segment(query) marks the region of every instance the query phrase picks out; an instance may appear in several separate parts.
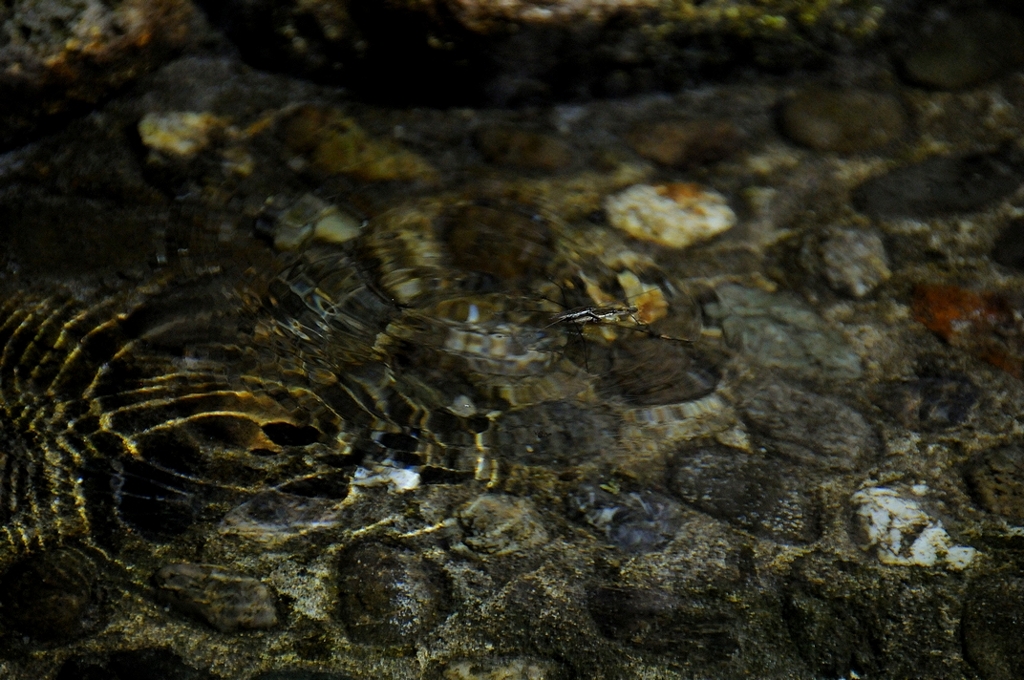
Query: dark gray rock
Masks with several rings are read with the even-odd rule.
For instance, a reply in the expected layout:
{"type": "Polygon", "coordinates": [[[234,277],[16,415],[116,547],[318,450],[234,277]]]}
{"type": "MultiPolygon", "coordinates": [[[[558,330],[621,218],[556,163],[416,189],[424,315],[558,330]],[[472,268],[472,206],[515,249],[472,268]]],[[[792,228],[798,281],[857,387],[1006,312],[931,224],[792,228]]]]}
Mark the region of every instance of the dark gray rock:
{"type": "Polygon", "coordinates": [[[810,471],[790,463],[713,444],[681,450],[673,462],[673,470],[669,482],[671,490],[687,504],[701,511],[759,535],[783,542],[802,543],[813,541],[819,536],[818,515],[810,471]]]}
{"type": "Polygon", "coordinates": [[[859,413],[838,399],[806,391],[783,382],[762,380],[741,385],[737,390],[740,410],[758,444],[768,451],[785,457],[797,463],[825,469],[852,470],[868,462],[876,452],[877,439],[870,426],[859,413]]]}
{"type": "Polygon", "coordinates": [[[705,305],[706,314],[720,323],[727,342],[763,366],[787,369],[809,374],[823,374],[839,378],[857,378],[862,370],[860,357],[849,348],[842,337],[828,326],[806,303],[789,293],[769,293],[728,283],[716,288],[717,301],[705,305]]]}
{"type": "Polygon", "coordinates": [[[977,210],[1005,196],[1018,187],[1024,179],[1024,168],[1020,152],[1008,147],[1000,152],[934,158],[881,175],[862,184],[855,190],[852,197],[854,205],[860,211],[877,218],[922,218],[977,210]]]}

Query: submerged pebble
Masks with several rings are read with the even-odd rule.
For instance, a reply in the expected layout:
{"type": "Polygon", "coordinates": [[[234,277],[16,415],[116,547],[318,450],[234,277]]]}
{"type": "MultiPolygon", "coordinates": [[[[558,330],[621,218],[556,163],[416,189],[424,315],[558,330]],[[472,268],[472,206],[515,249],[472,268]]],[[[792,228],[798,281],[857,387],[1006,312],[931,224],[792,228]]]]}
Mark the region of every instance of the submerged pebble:
{"type": "Polygon", "coordinates": [[[734,624],[723,614],[715,611],[715,607],[697,598],[686,599],[663,589],[613,585],[605,585],[588,590],[587,606],[598,628],[605,637],[634,646],[690,659],[698,655],[704,662],[725,659],[737,649],[737,642],[732,629],[734,624]]]}
{"type": "Polygon", "coordinates": [[[798,93],[783,105],[781,117],[782,129],[793,141],[816,150],[844,153],[858,153],[885,146],[904,135],[906,127],[906,115],[900,102],[892,95],[864,90],[811,88],[798,93]]]}
{"type": "Polygon", "coordinates": [[[459,510],[458,519],[464,532],[463,543],[476,553],[487,555],[501,555],[534,549],[548,542],[549,536],[543,525],[533,502],[527,498],[518,498],[497,494],[483,494],[459,510]]]}
{"type": "Polygon", "coordinates": [[[909,80],[925,86],[950,90],[973,86],[1019,66],[1024,62],[1024,22],[1013,16],[993,9],[976,9],[965,13],[944,16],[942,21],[924,27],[903,62],[904,73],[909,80]]]}
{"type": "Polygon", "coordinates": [[[641,123],[630,130],[624,138],[636,153],[645,158],[670,167],[685,167],[715,162],[730,156],[740,146],[741,134],[734,124],[725,120],[698,119],[694,120],[671,120],[641,123]]]}
{"type": "Polygon", "coordinates": [[[1006,371],[1017,378],[1024,378],[1024,316],[1020,313],[1024,303],[1018,292],[977,291],[950,285],[922,284],[915,287],[912,302],[914,318],[947,341],[950,345],[966,351],[981,359],[1006,371]]]}
{"type": "Polygon", "coordinates": [[[979,396],[979,390],[966,376],[954,374],[949,375],[931,376],[903,382],[891,387],[886,400],[896,418],[905,426],[911,429],[922,431],[932,431],[952,428],[966,422],[972,415],[979,396]]]}
{"type": "Polygon", "coordinates": [[[861,359],[846,343],[840,334],[833,330],[807,305],[794,295],[786,293],[773,294],[733,284],[726,284],[715,289],[717,300],[704,306],[707,315],[720,323],[727,342],[763,366],[795,370],[804,373],[820,373],[840,378],[858,378],[862,371],[861,359]]]}
{"type": "Polygon", "coordinates": [[[448,610],[448,586],[438,568],[418,554],[398,548],[370,543],[356,546],[345,552],[342,557],[338,574],[338,614],[352,640],[360,643],[380,645],[410,645],[436,625],[448,610]]]}
{"type": "Polygon", "coordinates": [[[402,147],[393,140],[375,138],[368,133],[353,119],[332,108],[304,105],[295,109],[282,123],[281,134],[288,147],[316,170],[324,173],[345,175],[364,181],[422,180],[431,181],[436,179],[437,171],[422,157],[402,147]]]}
{"type": "Polygon", "coordinates": [[[817,505],[813,494],[812,479],[807,470],[788,462],[752,454],[712,443],[702,446],[682,449],[674,459],[670,483],[671,490],[687,504],[718,519],[727,521],[753,533],[783,542],[805,543],[815,540],[819,534],[817,505]]]}
{"type": "Polygon", "coordinates": [[[1004,197],[1018,187],[1024,177],[1024,167],[1018,154],[1011,147],[998,152],[933,158],[917,164],[900,168],[866,181],[854,190],[852,197],[854,207],[870,216],[877,218],[926,218],[951,213],[969,212],[980,209],[988,204],[1004,197]]]}
{"type": "Polygon", "coordinates": [[[763,380],[740,385],[737,392],[740,410],[756,442],[768,451],[785,457],[797,463],[826,469],[849,470],[862,466],[875,454],[877,442],[871,427],[857,411],[835,398],[813,393],[783,382],[763,380]]]}
{"type": "Polygon", "coordinates": [[[708,240],[733,227],[736,222],[736,215],[729,206],[724,196],[713,190],[692,183],[677,183],[657,186],[637,185],[605,199],[605,210],[610,224],[635,238],[674,248],[683,248],[708,240]]]}
{"type": "Polygon", "coordinates": [[[1003,228],[996,240],[991,251],[991,259],[1001,265],[1019,270],[1024,270],[1024,219],[1019,218],[1013,220],[1003,228]]]}
{"type": "Polygon", "coordinates": [[[636,492],[613,492],[599,486],[587,483],[579,487],[568,499],[571,512],[580,517],[589,525],[605,534],[610,543],[629,553],[642,553],[654,550],[662,546],[674,537],[681,524],[681,507],[676,501],[664,495],[648,490],[636,492]]]}
{"type": "Polygon", "coordinates": [[[303,497],[271,489],[260,493],[231,511],[221,521],[220,532],[230,534],[237,534],[259,539],[280,538],[302,534],[309,531],[331,527],[338,523],[341,502],[332,498],[303,497]]]}
{"type": "Polygon", "coordinates": [[[275,597],[269,588],[256,579],[208,565],[180,563],[165,566],[154,575],[154,582],[158,598],[183,612],[200,618],[221,632],[235,632],[242,629],[264,629],[276,626],[278,622],[275,597]]]}
{"type": "Polygon", "coordinates": [[[200,670],[187,663],[175,653],[167,649],[157,648],[144,648],[116,652],[100,660],[93,654],[71,657],[63,665],[54,680],[214,680],[215,676],[204,670],[200,670]]]}
{"type": "Polygon", "coordinates": [[[208,113],[185,111],[174,111],[163,113],[146,113],[137,125],[142,144],[153,152],[158,152],[171,157],[188,158],[197,154],[209,145],[214,135],[222,131],[227,124],[226,120],[208,113]]]}

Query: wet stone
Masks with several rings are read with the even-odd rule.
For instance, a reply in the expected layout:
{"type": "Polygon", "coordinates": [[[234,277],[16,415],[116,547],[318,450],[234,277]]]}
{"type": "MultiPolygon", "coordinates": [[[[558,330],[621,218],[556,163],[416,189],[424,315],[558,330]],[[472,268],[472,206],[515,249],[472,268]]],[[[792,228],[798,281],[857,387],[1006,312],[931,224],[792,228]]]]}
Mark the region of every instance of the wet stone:
{"type": "Polygon", "coordinates": [[[969,462],[966,473],[966,477],[975,499],[985,510],[1000,515],[1015,524],[1024,524],[1024,448],[1019,444],[1013,444],[984,451],[978,454],[969,462]]]}
{"type": "Polygon", "coordinates": [[[832,151],[842,153],[858,153],[886,146],[903,135],[906,129],[906,115],[900,102],[892,95],[864,90],[835,90],[812,88],[799,93],[783,105],[781,117],[782,129],[788,137],[799,144],[820,151],[832,151]]]}
{"type": "Polygon", "coordinates": [[[873,549],[880,563],[890,565],[928,567],[941,566],[953,570],[962,570],[973,562],[977,554],[976,548],[964,545],[956,545],[944,527],[943,522],[932,514],[926,500],[928,489],[926,485],[917,485],[908,489],[902,486],[888,487],[879,486],[861,489],[852,495],[851,500],[854,506],[861,544],[866,549],[873,549]]]}
{"type": "Polygon", "coordinates": [[[712,163],[729,157],[740,147],[742,135],[732,122],[712,120],[672,120],[642,123],[634,127],[625,137],[628,144],[638,155],[666,166],[675,167],[686,167],[712,163]]]}
{"type": "Polygon", "coordinates": [[[409,645],[433,628],[446,614],[449,602],[448,586],[437,566],[413,552],[385,545],[365,544],[350,549],[342,556],[338,579],[338,614],[351,638],[358,643],[382,645],[409,645]]]}
{"type": "Polygon", "coordinates": [[[525,657],[508,658],[461,659],[450,663],[445,669],[442,676],[443,680],[558,680],[564,677],[561,667],[555,661],[525,657]]]}
{"type": "Polygon", "coordinates": [[[528,499],[495,494],[483,494],[459,510],[458,516],[460,524],[464,532],[463,543],[476,553],[487,555],[501,555],[534,549],[548,542],[549,536],[533,503],[528,499]]]}
{"type": "Polygon", "coordinates": [[[214,566],[182,563],[164,566],[153,576],[158,599],[185,613],[202,619],[221,632],[233,632],[244,629],[264,629],[277,626],[278,620],[274,595],[268,587],[256,579],[227,571],[214,566]]]}
{"type": "Polygon", "coordinates": [[[99,586],[96,565],[84,554],[74,548],[58,548],[47,552],[27,557],[10,568],[0,580],[0,610],[5,627],[21,635],[43,640],[66,640],[82,636],[97,628],[104,621],[103,599],[99,586]]]}
{"type": "Polygon", "coordinates": [[[708,361],[691,350],[682,342],[667,342],[659,338],[632,337],[602,350],[596,348],[586,356],[586,368],[601,376],[599,387],[603,395],[620,397],[633,406],[650,406],[679,403],[701,398],[713,392],[718,383],[719,376],[715,367],[708,361]]]}
{"type": "Polygon", "coordinates": [[[1004,197],[1018,187],[1024,174],[1019,154],[1008,148],[998,152],[934,158],[890,172],[867,181],[855,189],[852,195],[853,205],[863,213],[876,218],[923,218],[978,210],[1004,197]]]}
{"type": "Polygon", "coordinates": [[[819,246],[819,254],[822,262],[824,276],[830,287],[838,292],[859,298],[868,294],[891,276],[884,244],[877,234],[860,230],[834,228],[827,231],[819,246]]]}
{"type": "Polygon", "coordinates": [[[504,126],[488,126],[478,131],[474,139],[476,147],[487,160],[494,164],[521,168],[552,171],[566,167],[572,163],[572,152],[568,144],[554,135],[504,126]]]}
{"type": "Polygon", "coordinates": [[[1001,232],[997,238],[991,251],[992,260],[1001,265],[1019,270],[1024,270],[1024,219],[1014,219],[1001,232]]]}
{"type": "Polygon", "coordinates": [[[310,497],[286,493],[276,490],[268,490],[260,493],[228,513],[221,522],[220,529],[222,533],[237,534],[255,538],[285,537],[337,525],[341,505],[337,499],[310,497]]]}
{"type": "Polygon", "coordinates": [[[966,376],[953,374],[944,376],[932,376],[904,382],[891,387],[887,399],[888,403],[899,422],[908,428],[920,431],[931,431],[948,429],[959,425],[967,421],[973,413],[979,396],[979,390],[966,376]]]}
{"type": "Polygon", "coordinates": [[[597,457],[615,446],[619,423],[614,417],[597,409],[585,409],[565,400],[539,405],[533,405],[510,411],[502,415],[486,435],[490,447],[504,459],[532,465],[562,466],[577,465],[597,457]]]}
{"type": "Polygon", "coordinates": [[[728,617],[714,611],[715,606],[699,599],[682,597],[660,589],[609,585],[590,589],[587,598],[587,606],[598,628],[605,637],[622,641],[630,645],[690,659],[698,655],[704,663],[726,658],[736,650],[737,642],[732,631],[733,624],[728,617]]]}
{"type": "Polygon", "coordinates": [[[819,513],[808,471],[788,462],[756,455],[715,444],[705,446],[681,450],[674,459],[670,482],[670,489],[687,504],[714,517],[731,523],[757,535],[788,543],[808,543],[819,536],[818,517],[819,513]]]}
{"type": "Polygon", "coordinates": [[[682,509],[678,502],[664,495],[648,490],[636,492],[613,492],[594,484],[587,483],[579,487],[568,499],[570,512],[590,526],[604,534],[608,541],[627,553],[644,553],[658,549],[673,538],[681,525],[682,509]]]}
{"type": "Polygon", "coordinates": [[[977,580],[969,587],[962,620],[964,650],[968,659],[985,680],[1012,680],[1019,677],[1020,669],[1024,668],[1024,645],[1020,644],[1024,637],[1024,577],[1010,574],[999,574],[977,580]]]}
{"type": "Polygon", "coordinates": [[[756,442],[770,453],[783,456],[796,463],[825,469],[842,470],[856,469],[870,460],[876,452],[877,440],[870,426],[859,413],[836,398],[813,393],[782,382],[765,381],[742,384],[737,390],[738,406],[756,442]]]}
{"type": "Polygon", "coordinates": [[[727,342],[742,351],[763,366],[782,368],[809,374],[822,374],[839,378],[857,378],[862,374],[861,358],[849,348],[840,334],[833,330],[808,306],[794,295],[787,293],[773,294],[728,283],[716,289],[717,301],[705,306],[706,315],[720,323],[727,342]]]}
{"type": "Polygon", "coordinates": [[[736,216],[723,195],[713,190],[694,183],[673,183],[657,186],[639,184],[606,198],[605,209],[609,224],[639,240],[648,241],[672,248],[684,248],[710,239],[732,228],[736,222],[736,216]]]}
{"type": "Polygon", "coordinates": [[[1013,16],[995,10],[979,9],[963,14],[947,16],[939,23],[925,27],[903,61],[904,75],[912,82],[933,88],[951,90],[973,86],[1020,66],[1024,60],[1024,22],[1013,16]]]}

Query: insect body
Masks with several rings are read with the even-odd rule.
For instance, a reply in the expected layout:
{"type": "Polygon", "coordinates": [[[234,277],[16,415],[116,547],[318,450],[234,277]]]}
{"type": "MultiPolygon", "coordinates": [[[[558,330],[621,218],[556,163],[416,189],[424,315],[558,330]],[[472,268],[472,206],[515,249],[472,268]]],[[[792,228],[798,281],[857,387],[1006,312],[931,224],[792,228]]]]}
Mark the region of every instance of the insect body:
{"type": "Polygon", "coordinates": [[[604,306],[600,307],[586,307],[569,310],[552,317],[552,322],[549,327],[559,323],[573,323],[581,325],[589,323],[605,323],[621,321],[627,317],[638,325],[643,325],[635,316],[638,310],[635,306],[604,306]]]}

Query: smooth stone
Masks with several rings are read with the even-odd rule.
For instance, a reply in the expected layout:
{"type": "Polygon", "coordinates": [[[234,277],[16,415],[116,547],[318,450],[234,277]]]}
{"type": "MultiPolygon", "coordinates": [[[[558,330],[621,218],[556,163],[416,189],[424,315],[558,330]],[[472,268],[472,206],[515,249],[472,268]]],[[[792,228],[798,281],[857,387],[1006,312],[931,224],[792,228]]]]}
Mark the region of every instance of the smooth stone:
{"type": "Polygon", "coordinates": [[[788,543],[808,543],[819,536],[818,515],[809,471],[795,464],[713,444],[680,451],[673,462],[669,489],[687,504],[718,519],[722,519],[757,535],[788,543]]]}
{"type": "Polygon", "coordinates": [[[1016,189],[1024,178],[1024,164],[1020,155],[1011,146],[997,152],[932,158],[923,162],[898,169],[866,181],[854,190],[852,196],[853,205],[860,211],[874,218],[923,218],[974,211],[1000,199],[1016,189]]]}
{"type": "Polygon", "coordinates": [[[378,544],[366,544],[353,547],[344,554],[341,561],[338,584],[339,602],[338,613],[353,641],[365,644],[388,645],[409,645],[433,628],[445,616],[449,603],[448,585],[441,572],[433,563],[410,551],[378,544]]]}
{"type": "Polygon", "coordinates": [[[705,313],[712,319],[719,321],[727,342],[763,366],[793,370],[805,374],[822,374],[838,378],[858,378],[862,371],[861,359],[846,343],[840,334],[830,328],[808,305],[791,293],[771,293],[727,283],[715,289],[717,301],[705,304],[705,313]]]}
{"type": "Polygon", "coordinates": [[[277,626],[278,620],[274,595],[269,588],[256,579],[207,565],[181,563],[164,566],[155,574],[154,579],[158,598],[182,612],[202,619],[221,632],[233,632],[243,629],[264,629],[277,626]]]}
{"type": "Polygon", "coordinates": [[[904,74],[910,80],[918,84],[939,89],[952,90],[976,85],[1021,65],[1024,60],[1024,22],[1013,16],[995,10],[979,9],[963,14],[950,16],[942,23],[921,35],[903,60],[904,74]]]}
{"type": "Polygon", "coordinates": [[[763,380],[740,385],[737,390],[738,406],[755,440],[768,451],[783,456],[796,463],[824,469],[849,470],[858,468],[872,457],[877,447],[876,438],[870,426],[859,413],[838,399],[810,392],[779,381],[763,380]]]}
{"type": "Polygon", "coordinates": [[[800,92],[782,105],[781,124],[784,134],[799,144],[820,151],[832,151],[847,154],[863,152],[886,146],[904,135],[907,125],[905,110],[897,98],[884,93],[852,89],[848,90],[813,88],[800,92]]]}
{"type": "Polygon", "coordinates": [[[729,121],[707,120],[671,120],[639,123],[624,138],[635,152],[642,157],[670,167],[687,167],[713,163],[729,157],[739,148],[742,136],[739,130],[729,121]]]}

